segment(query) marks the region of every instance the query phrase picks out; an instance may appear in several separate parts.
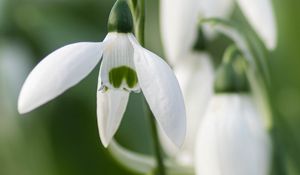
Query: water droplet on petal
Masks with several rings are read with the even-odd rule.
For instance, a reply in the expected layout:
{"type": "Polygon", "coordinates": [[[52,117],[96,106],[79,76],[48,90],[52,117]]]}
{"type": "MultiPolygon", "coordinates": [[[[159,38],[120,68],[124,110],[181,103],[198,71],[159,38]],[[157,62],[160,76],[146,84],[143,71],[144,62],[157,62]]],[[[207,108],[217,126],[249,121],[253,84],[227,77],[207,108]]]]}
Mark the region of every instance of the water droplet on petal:
{"type": "Polygon", "coordinates": [[[108,89],[108,87],[103,84],[101,84],[100,88],[97,90],[103,93],[107,91],[108,89]]]}

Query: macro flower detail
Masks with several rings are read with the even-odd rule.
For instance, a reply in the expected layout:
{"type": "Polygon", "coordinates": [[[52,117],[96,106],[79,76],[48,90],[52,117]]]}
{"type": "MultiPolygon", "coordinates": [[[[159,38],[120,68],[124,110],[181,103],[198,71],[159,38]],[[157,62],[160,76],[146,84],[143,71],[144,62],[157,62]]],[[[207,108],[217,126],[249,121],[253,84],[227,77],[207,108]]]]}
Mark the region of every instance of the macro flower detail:
{"type": "Polygon", "coordinates": [[[133,25],[131,13],[126,1],[118,0],[114,6],[109,17],[108,28],[109,32],[102,42],[83,42],[67,45],[53,52],[40,62],[31,72],[25,82],[20,93],[18,104],[18,109],[20,113],[27,113],[51,100],[64,92],[68,89],[76,84],[88,75],[101,60],[97,92],[97,114],[100,137],[103,145],[107,147],[119,126],[126,108],[130,92],[138,92],[142,91],[159,125],[166,134],[177,146],[181,145],[185,137],[185,108],[182,95],[176,78],[170,67],[158,56],[142,47],[135,38],[133,34],[133,25]]]}

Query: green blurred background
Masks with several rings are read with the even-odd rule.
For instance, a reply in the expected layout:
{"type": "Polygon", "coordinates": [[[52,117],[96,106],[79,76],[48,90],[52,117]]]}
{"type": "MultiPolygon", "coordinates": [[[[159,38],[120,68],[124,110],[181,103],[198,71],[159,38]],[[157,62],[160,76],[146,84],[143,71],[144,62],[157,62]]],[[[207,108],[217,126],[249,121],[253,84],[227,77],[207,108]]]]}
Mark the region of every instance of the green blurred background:
{"type": "MultiPolygon", "coordinates": [[[[57,48],[70,43],[81,41],[102,41],[107,32],[106,25],[108,16],[114,1],[110,0],[103,1],[99,0],[0,0],[0,175],[63,175],[132,174],[113,160],[106,149],[101,145],[98,134],[96,119],[96,89],[98,70],[97,68],[81,83],[49,103],[31,113],[21,116],[17,112],[17,97],[22,84],[31,69],[45,56],[57,48]]],[[[291,172],[300,166],[300,162],[291,161],[291,157],[300,157],[299,146],[300,136],[296,135],[300,132],[300,20],[300,0],[273,0],[276,12],[279,34],[278,47],[271,55],[270,61],[274,86],[272,91],[276,114],[282,117],[293,136],[282,127],[278,128],[282,138],[282,144],[289,153],[285,158],[288,162],[291,172]]],[[[152,154],[151,143],[147,118],[143,114],[143,101],[140,94],[133,94],[130,98],[130,102],[124,118],[116,137],[124,146],[141,153],[152,154]]],[[[148,0],[146,18],[146,47],[163,57],[163,53],[159,33],[158,0],[148,0]]]]}

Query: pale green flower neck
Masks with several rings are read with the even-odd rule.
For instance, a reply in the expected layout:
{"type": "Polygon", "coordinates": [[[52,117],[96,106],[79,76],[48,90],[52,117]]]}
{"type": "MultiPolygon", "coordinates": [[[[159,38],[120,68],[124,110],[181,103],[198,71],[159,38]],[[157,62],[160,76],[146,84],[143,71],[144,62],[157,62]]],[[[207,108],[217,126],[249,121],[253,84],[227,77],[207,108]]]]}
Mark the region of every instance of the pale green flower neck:
{"type": "Polygon", "coordinates": [[[109,16],[108,25],[108,30],[109,32],[128,33],[133,33],[134,29],[133,24],[133,20],[131,12],[126,0],[117,0],[112,9],[109,16]]]}

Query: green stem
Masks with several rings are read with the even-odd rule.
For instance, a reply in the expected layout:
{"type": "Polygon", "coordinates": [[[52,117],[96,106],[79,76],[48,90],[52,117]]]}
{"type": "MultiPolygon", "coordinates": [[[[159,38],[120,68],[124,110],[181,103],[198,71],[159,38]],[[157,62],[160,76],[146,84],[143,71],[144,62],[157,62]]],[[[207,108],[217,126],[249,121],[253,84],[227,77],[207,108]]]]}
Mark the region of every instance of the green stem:
{"type": "Polygon", "coordinates": [[[138,40],[141,45],[141,46],[145,47],[145,0],[138,0],[138,5],[136,9],[135,10],[135,15],[134,13],[136,26],[135,33],[138,40]]]}
{"type": "Polygon", "coordinates": [[[153,139],[154,149],[157,165],[157,175],[166,175],[166,172],[163,160],[163,158],[159,141],[157,129],[156,124],[155,118],[154,117],[148,106],[147,105],[149,117],[151,128],[151,132],[153,139]]]}
{"type": "MultiPolygon", "coordinates": [[[[157,164],[157,172],[155,172],[159,175],[166,175],[165,167],[163,161],[163,157],[160,145],[159,140],[155,119],[151,111],[148,106],[147,104],[146,106],[147,111],[149,117],[151,128],[151,132],[153,140],[154,151],[157,164]]],[[[133,14],[135,22],[135,33],[138,40],[141,45],[141,46],[145,47],[145,0],[137,0],[137,4],[136,9],[134,6],[133,9],[133,14]]]]}

